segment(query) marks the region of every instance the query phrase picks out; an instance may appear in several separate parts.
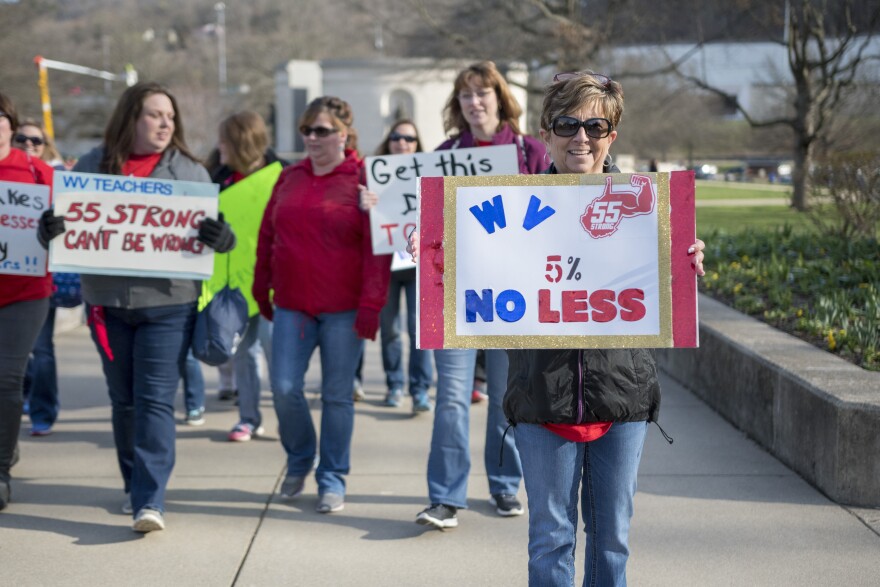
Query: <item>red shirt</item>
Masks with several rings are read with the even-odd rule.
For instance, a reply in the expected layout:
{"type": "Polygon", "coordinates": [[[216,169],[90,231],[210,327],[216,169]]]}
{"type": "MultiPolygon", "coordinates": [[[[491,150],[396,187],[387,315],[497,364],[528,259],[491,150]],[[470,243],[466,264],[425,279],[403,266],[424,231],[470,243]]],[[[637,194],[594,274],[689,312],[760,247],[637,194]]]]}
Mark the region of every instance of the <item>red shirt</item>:
{"type": "Polygon", "coordinates": [[[323,313],[335,313],[365,308],[379,312],[386,302],[390,273],[391,255],[373,255],[368,213],[360,211],[358,187],[364,167],[353,151],[346,151],[346,159],[328,174],[319,176],[314,174],[310,158],[285,168],[277,181],[263,216],[259,236],[253,290],[254,299],[261,303],[270,300],[269,291],[274,290],[273,303],[280,308],[297,311],[313,317],[323,313]]]}
{"type": "Polygon", "coordinates": [[[572,442],[588,442],[596,440],[605,434],[611,428],[612,422],[598,422],[596,423],[574,424],[544,424],[545,428],[572,442]]]}
{"type": "Polygon", "coordinates": [[[128,160],[123,165],[121,171],[121,175],[128,176],[132,176],[144,178],[149,177],[161,159],[163,152],[144,155],[130,155],[128,160]]]}
{"type": "MultiPolygon", "coordinates": [[[[9,155],[0,161],[0,181],[47,185],[52,186],[53,169],[41,160],[29,157],[24,151],[12,148],[9,155]]],[[[45,276],[36,277],[21,275],[0,274],[0,308],[16,302],[37,300],[49,297],[53,291],[51,274],[47,272],[45,276]]],[[[48,208],[52,202],[34,202],[34,208],[38,210],[48,208]]],[[[7,213],[6,206],[0,206],[0,213],[7,213]]],[[[5,202],[5,193],[1,199],[5,202]]]]}

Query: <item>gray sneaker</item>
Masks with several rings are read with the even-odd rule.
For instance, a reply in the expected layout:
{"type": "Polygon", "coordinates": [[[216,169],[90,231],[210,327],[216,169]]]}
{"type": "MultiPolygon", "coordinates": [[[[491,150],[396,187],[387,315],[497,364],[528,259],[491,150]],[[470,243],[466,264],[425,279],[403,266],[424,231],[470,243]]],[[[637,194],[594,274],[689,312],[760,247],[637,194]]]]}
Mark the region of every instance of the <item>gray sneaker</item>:
{"type": "Polygon", "coordinates": [[[287,499],[295,498],[301,494],[304,488],[305,476],[290,475],[285,478],[282,484],[279,492],[281,497],[287,499]]]}
{"type": "Polygon", "coordinates": [[[126,494],[126,498],[121,507],[122,513],[126,515],[133,515],[133,508],[130,494],[126,494]]]}
{"type": "Polygon", "coordinates": [[[321,495],[315,510],[319,513],[331,513],[338,512],[344,509],[344,496],[336,493],[332,493],[328,492],[321,495]]]}
{"type": "Polygon", "coordinates": [[[503,517],[509,517],[522,515],[524,511],[523,507],[515,495],[505,494],[491,494],[489,501],[491,505],[496,507],[496,513],[503,517]]]}
{"type": "Polygon", "coordinates": [[[163,515],[160,511],[150,508],[145,507],[138,512],[134,520],[132,528],[135,532],[146,533],[159,530],[164,530],[165,526],[163,515]]]}
{"type": "Polygon", "coordinates": [[[457,508],[443,504],[433,504],[417,515],[416,523],[421,525],[432,526],[439,529],[454,528],[458,526],[457,514],[457,508]]]}

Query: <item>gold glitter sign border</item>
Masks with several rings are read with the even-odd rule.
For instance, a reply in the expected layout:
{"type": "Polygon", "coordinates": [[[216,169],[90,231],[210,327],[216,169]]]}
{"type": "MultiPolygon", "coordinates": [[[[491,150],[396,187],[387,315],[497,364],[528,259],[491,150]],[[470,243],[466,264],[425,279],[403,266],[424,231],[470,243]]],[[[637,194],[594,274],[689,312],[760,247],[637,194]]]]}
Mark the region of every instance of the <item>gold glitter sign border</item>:
{"type": "MultiPolygon", "coordinates": [[[[457,335],[457,292],[455,266],[457,241],[456,210],[457,190],[462,187],[564,186],[572,187],[594,185],[603,185],[608,174],[567,174],[468,176],[444,177],[443,239],[444,255],[444,348],[511,349],[602,348],[664,348],[673,347],[670,248],[671,238],[669,173],[662,172],[638,174],[652,177],[657,193],[658,247],[658,265],[660,308],[660,334],[627,336],[619,335],[457,335]]],[[[628,183],[632,174],[615,173],[611,175],[615,184],[628,183]]]]}

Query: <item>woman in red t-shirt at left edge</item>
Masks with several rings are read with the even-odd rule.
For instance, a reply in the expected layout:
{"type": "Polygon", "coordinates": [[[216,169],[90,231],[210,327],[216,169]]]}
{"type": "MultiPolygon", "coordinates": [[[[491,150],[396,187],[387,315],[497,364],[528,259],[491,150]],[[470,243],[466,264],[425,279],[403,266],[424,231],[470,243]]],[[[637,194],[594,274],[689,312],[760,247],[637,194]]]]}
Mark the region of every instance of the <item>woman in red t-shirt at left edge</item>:
{"type": "MultiPolygon", "coordinates": [[[[43,276],[32,276],[0,274],[0,392],[0,510],[4,509],[10,500],[11,488],[10,468],[18,459],[17,442],[20,429],[23,404],[22,386],[28,357],[48,313],[50,296],[52,292],[52,278],[48,273],[43,276]]],[[[46,185],[51,186],[53,170],[48,165],[18,149],[12,148],[12,139],[18,127],[18,118],[12,101],[0,92],[0,181],[46,185]]],[[[0,261],[5,260],[7,243],[1,243],[5,246],[0,252],[0,261]]],[[[48,207],[50,202],[42,202],[43,207],[48,207]]]]}

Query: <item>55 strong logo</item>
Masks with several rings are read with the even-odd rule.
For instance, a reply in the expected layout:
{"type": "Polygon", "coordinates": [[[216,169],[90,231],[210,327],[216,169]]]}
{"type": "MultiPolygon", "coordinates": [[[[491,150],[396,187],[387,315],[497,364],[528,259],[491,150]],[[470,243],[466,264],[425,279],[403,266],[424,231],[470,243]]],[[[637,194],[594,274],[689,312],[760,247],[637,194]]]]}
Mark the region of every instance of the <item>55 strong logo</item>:
{"type": "Polygon", "coordinates": [[[623,185],[613,186],[611,176],[606,177],[603,194],[592,201],[587,207],[584,214],[580,218],[581,225],[590,236],[597,239],[612,235],[617,231],[621,221],[625,218],[653,213],[656,198],[652,181],[649,176],[632,175],[630,179],[630,185],[623,185]]]}

